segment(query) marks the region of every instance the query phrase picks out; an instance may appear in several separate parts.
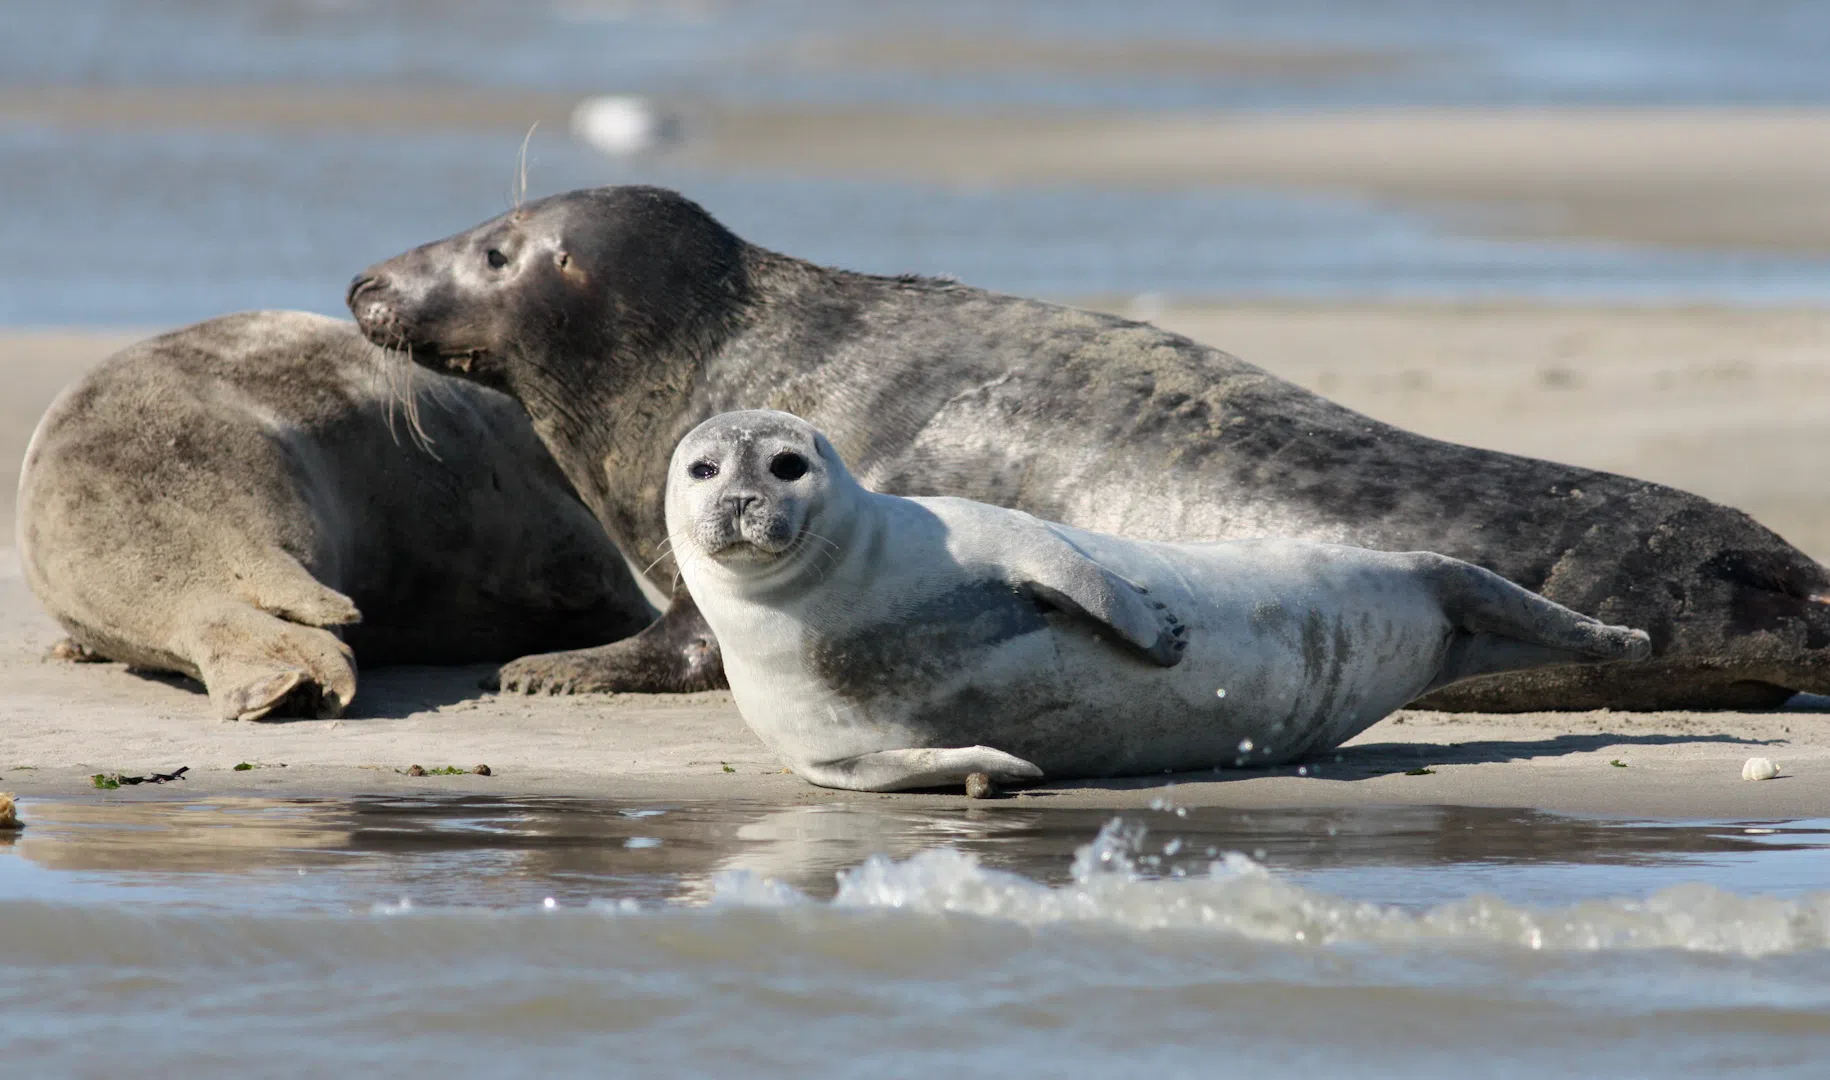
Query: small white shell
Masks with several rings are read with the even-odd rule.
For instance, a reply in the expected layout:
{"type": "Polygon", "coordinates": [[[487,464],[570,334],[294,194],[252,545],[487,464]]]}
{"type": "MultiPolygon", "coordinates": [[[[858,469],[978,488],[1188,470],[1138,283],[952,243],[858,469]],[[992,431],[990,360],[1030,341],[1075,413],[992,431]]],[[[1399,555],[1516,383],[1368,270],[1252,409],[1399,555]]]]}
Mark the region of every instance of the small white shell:
{"type": "Polygon", "coordinates": [[[1769,759],[1762,757],[1755,757],[1747,759],[1742,770],[1742,779],[1748,781],[1768,780],[1779,776],[1779,767],[1769,759]]]}

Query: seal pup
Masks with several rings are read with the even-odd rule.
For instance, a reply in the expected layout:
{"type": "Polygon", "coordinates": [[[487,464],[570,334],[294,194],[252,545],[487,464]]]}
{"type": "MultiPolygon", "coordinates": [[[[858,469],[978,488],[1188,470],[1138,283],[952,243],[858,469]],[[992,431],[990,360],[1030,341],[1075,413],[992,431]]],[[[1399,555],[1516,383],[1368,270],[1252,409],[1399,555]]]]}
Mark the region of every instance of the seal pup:
{"type": "Polygon", "coordinates": [[[105,658],[200,679],[221,717],[335,716],[348,705],[356,689],[356,662],[471,663],[634,633],[653,616],[629,568],[552,462],[515,401],[471,383],[420,373],[402,391],[395,359],[366,342],[349,322],[296,312],[255,312],[213,319],[136,344],[110,358],[56,399],[34,433],[21,474],[17,532],[25,579],[72,638],[55,651],[69,659],[105,658]],[[403,402],[420,425],[412,441],[403,402]]]}
{"type": "Polygon", "coordinates": [[[719,640],[734,697],[748,725],[800,775],[820,786],[876,791],[964,784],[980,775],[996,781],[1129,775],[1287,761],[1334,747],[1428,690],[1480,675],[1578,662],[1642,659],[1651,653],[1647,634],[1578,615],[1473,565],[1430,553],[1390,553],[1283,538],[1179,545],[1131,540],[1062,526],[1016,511],[956,498],[905,498],[868,491],[853,478],[829,442],[801,419],[776,411],[742,411],[715,416],[688,433],[673,453],[666,495],[667,521],[682,579],[719,640]]]}
{"type": "MultiPolygon", "coordinates": [[[[369,268],[352,283],[348,303],[373,342],[411,344],[416,361],[502,389],[524,402],[540,435],[614,540],[642,565],[665,554],[662,496],[672,446],[703,418],[734,409],[771,407],[799,414],[826,433],[869,488],[901,495],[958,495],[1094,530],[1154,540],[1218,540],[1277,535],[1397,551],[1430,550],[1472,562],[1575,610],[1651,632],[1656,658],[1646,664],[1541,668],[1468,681],[1429,696],[1427,708],[1496,710],[1777,707],[1795,691],[1830,692],[1830,572],[1742,513],[1660,484],[1427,439],[1348,410],[1225,353],[1146,324],[925,278],[873,276],[817,266],[746,243],[689,200],[661,188],[609,187],[557,195],[369,268]]],[[[716,684],[716,643],[682,595],[666,617],[643,634],[607,648],[522,659],[502,669],[501,686],[526,691],[675,690],[716,684]]],[[[674,572],[664,557],[650,571],[664,589],[674,572]]]]}

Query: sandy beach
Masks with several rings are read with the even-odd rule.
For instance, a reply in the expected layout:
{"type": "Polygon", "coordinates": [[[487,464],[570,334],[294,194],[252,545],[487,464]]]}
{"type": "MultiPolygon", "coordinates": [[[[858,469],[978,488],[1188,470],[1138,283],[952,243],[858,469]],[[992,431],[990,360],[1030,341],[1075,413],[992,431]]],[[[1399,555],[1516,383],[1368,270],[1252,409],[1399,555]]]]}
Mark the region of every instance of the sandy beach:
{"type": "MultiPolygon", "coordinates": [[[[1154,306],[1134,313],[1227,349],[1362,410],[1436,436],[1647,476],[1748,509],[1820,558],[1830,557],[1830,488],[1817,465],[1830,447],[1830,372],[1819,359],[1830,344],[1830,312],[1427,305],[1286,305],[1154,306]]],[[[305,794],[416,790],[797,802],[891,798],[915,805],[958,798],[944,795],[861,795],[818,790],[781,771],[722,693],[674,697],[503,698],[475,688],[485,668],[365,671],[353,715],[338,721],[232,724],[209,718],[200,691],[180,680],[138,676],[117,665],[68,665],[43,659],[59,630],[29,596],[10,547],[0,558],[0,789],[32,794],[79,794],[96,771],[140,775],[188,766],[183,792],[305,794]],[[410,767],[490,765],[493,776],[407,777],[410,767]]],[[[1408,712],[1384,721],[1300,776],[1295,768],[1046,786],[991,806],[1138,806],[1166,796],[1185,806],[1338,806],[1421,803],[1521,807],[1633,817],[1767,819],[1830,816],[1830,719],[1799,701],[1791,712],[1723,713],[1460,715],[1408,712]],[[1742,762],[1754,755],[1778,761],[1782,778],[1757,784],[1740,780],[1742,762]]],[[[57,390],[134,334],[45,332],[0,335],[0,367],[13,391],[0,406],[0,464],[16,471],[32,426],[57,390]]],[[[1094,305],[1122,311],[1138,302],[1106,299],[1094,305]]],[[[171,787],[122,790],[169,796],[171,787]]],[[[4,504],[11,536],[12,490],[4,504]]]]}

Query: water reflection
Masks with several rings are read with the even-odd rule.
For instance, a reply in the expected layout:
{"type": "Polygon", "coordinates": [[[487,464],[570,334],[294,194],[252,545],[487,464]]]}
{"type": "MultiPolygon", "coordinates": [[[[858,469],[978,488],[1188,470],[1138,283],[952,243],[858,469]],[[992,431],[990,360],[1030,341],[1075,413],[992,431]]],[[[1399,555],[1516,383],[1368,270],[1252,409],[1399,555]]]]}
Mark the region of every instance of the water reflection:
{"type": "MultiPolygon", "coordinates": [[[[776,880],[816,897],[832,894],[836,874],[878,854],[900,859],[937,846],[964,850],[986,865],[1047,883],[1065,882],[1075,849],[1088,841],[1115,812],[1096,808],[897,809],[857,803],[786,807],[748,803],[633,805],[579,799],[456,797],[299,800],[92,801],[32,800],[24,810],[30,828],[0,841],[0,881],[0,898],[144,900],[206,907],[341,910],[377,903],[511,907],[554,902],[568,905],[607,899],[653,903],[703,902],[716,875],[736,871],[776,880]]],[[[1124,814],[1148,831],[1139,853],[1143,873],[1166,876],[1203,873],[1214,856],[1237,850],[1299,880],[1321,876],[1387,902],[1405,902],[1423,869],[1435,874],[1434,894],[1556,880],[1556,868],[1656,868],[1694,878],[1746,876],[1746,867],[1770,868],[1755,883],[1783,889],[1790,878],[1770,872],[1775,855],[1824,847],[1830,823],[1636,824],[1489,808],[1413,807],[1315,810],[1165,809],[1124,814]]]]}

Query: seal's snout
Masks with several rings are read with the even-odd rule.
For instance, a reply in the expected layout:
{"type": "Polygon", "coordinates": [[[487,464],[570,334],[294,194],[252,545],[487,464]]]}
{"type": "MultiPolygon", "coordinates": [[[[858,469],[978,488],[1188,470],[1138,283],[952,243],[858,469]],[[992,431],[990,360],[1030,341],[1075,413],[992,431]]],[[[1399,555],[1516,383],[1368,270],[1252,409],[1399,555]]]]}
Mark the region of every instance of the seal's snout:
{"type": "Polygon", "coordinates": [[[387,300],[391,292],[389,279],[375,268],[370,268],[353,279],[346,293],[346,303],[363,334],[375,343],[384,347],[392,347],[401,335],[396,324],[396,313],[387,300]]]}
{"type": "Polygon", "coordinates": [[[346,303],[353,312],[357,312],[362,299],[366,294],[377,292],[384,288],[384,281],[380,276],[371,272],[364,272],[353,279],[346,294],[346,303]]]}

